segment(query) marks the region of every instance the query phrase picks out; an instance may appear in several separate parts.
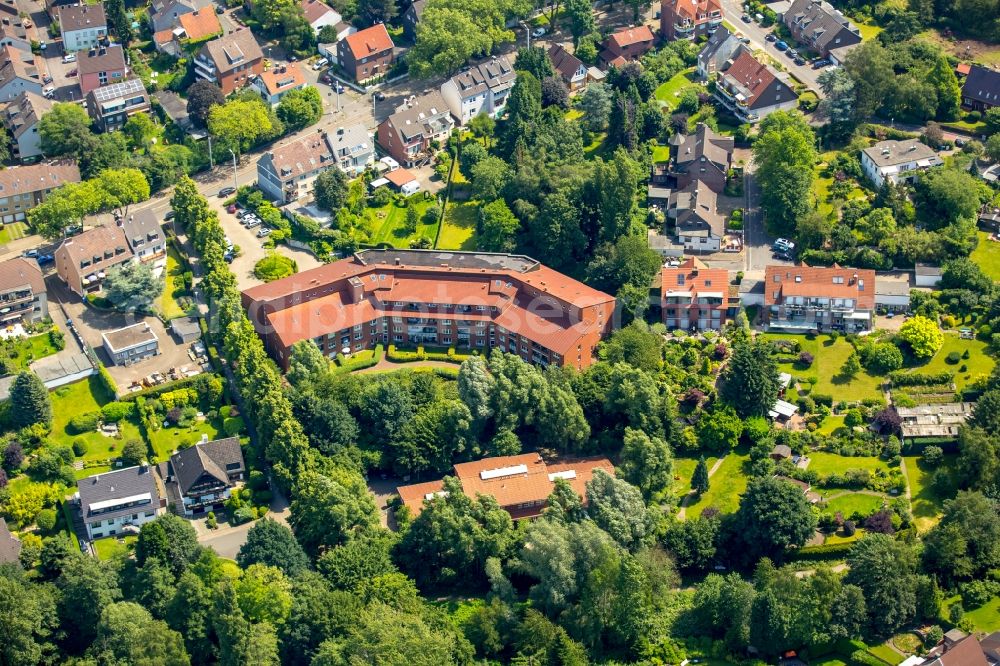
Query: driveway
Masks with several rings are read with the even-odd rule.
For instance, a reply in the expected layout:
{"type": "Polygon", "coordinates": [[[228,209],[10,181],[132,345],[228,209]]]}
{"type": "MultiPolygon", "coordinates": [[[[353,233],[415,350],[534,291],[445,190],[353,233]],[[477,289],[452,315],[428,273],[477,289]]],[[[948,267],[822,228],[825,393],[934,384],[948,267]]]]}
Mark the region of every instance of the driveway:
{"type": "MultiPolygon", "coordinates": [[[[257,523],[255,521],[232,527],[227,524],[223,523],[215,530],[207,530],[204,519],[191,521],[198,535],[198,541],[200,545],[213,549],[219,556],[230,559],[235,559],[240,549],[247,539],[247,532],[257,523]]],[[[269,512],[265,517],[272,519],[284,525],[288,526],[289,506],[287,500],[278,493],[275,493],[269,512]]]]}

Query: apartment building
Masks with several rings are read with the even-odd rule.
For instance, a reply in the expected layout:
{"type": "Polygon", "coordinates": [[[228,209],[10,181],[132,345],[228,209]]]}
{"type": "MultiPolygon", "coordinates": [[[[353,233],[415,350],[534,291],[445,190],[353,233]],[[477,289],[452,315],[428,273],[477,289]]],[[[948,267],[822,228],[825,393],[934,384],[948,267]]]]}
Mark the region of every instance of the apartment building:
{"type": "Polygon", "coordinates": [[[664,267],[661,271],[661,311],[663,323],[670,329],[695,330],[720,330],[738,310],[739,304],[738,289],[730,284],[729,273],[726,269],[711,269],[698,259],[691,256],[678,267],[664,267]]]}
{"type": "Polygon", "coordinates": [[[637,60],[651,50],[655,46],[656,37],[650,28],[644,24],[636,27],[623,29],[610,35],[603,43],[603,49],[599,56],[600,61],[608,67],[612,66],[620,67],[629,62],[637,60]]]}
{"type": "Polygon", "coordinates": [[[333,134],[318,132],[283,145],[262,155],[257,162],[258,185],[270,199],[291,202],[309,194],[314,180],[322,172],[330,168],[339,168],[351,177],[359,175],[374,162],[375,152],[374,143],[363,125],[357,124],[340,128],[333,134]]]}
{"type": "Polygon", "coordinates": [[[721,0],[661,0],[660,31],[662,36],[669,41],[680,39],[692,40],[712,33],[722,23],[723,17],[721,0]]]}
{"type": "MultiPolygon", "coordinates": [[[[546,463],[537,452],[517,455],[488,458],[454,465],[454,475],[462,486],[462,492],[470,497],[485,495],[495,498],[498,504],[516,520],[536,518],[542,514],[558,479],[564,479],[587,504],[586,485],[599,469],[614,477],[614,467],[608,459],[601,457],[567,459],[546,463]]],[[[445,495],[443,480],[402,486],[396,489],[404,505],[409,508],[411,516],[415,517],[423,510],[426,502],[445,495]]]]}
{"type": "Polygon", "coordinates": [[[862,42],[861,32],[842,13],[824,0],[793,0],[791,6],[783,15],[783,21],[797,42],[811,51],[817,52],[823,58],[829,57],[832,50],[858,44],[862,42]]]}
{"type": "Polygon", "coordinates": [[[306,79],[298,63],[293,62],[273,67],[261,73],[252,80],[251,85],[266,102],[273,106],[278,104],[284,95],[294,90],[305,88],[307,84],[306,79]]]}
{"type": "Polygon", "coordinates": [[[67,52],[73,52],[95,48],[107,39],[108,35],[107,21],[103,3],[91,4],[84,3],[76,5],[63,6],[59,8],[58,15],[63,41],[63,49],[67,52]]]}
{"type": "Polygon", "coordinates": [[[347,36],[337,43],[337,62],[347,76],[360,84],[364,83],[387,74],[395,61],[394,54],[394,45],[384,25],[380,23],[347,36]]]}
{"type": "Polygon", "coordinates": [[[91,540],[136,531],[144,524],[153,520],[162,511],[160,495],[153,474],[147,465],[133,467],[106,472],[77,481],[77,491],[73,499],[78,506],[88,536],[91,540]]]}
{"type": "Polygon", "coordinates": [[[729,171],[732,167],[732,156],[735,148],[734,139],[717,133],[703,123],[699,123],[691,135],[676,135],[671,138],[672,161],[670,165],[677,187],[682,189],[688,187],[695,181],[702,181],[717,194],[722,193],[725,188],[729,171]]]}
{"type": "Polygon", "coordinates": [[[12,153],[14,157],[22,161],[29,161],[42,155],[40,138],[38,127],[41,117],[52,108],[53,102],[36,93],[28,91],[22,93],[3,108],[2,115],[3,124],[11,139],[12,153]]]}
{"type": "Polygon", "coordinates": [[[875,270],[846,268],[835,264],[831,267],[787,266],[768,266],[765,271],[763,320],[766,328],[783,330],[863,332],[872,329],[875,303],[875,270]]]}
{"type": "Polygon", "coordinates": [[[92,90],[87,95],[87,110],[100,132],[119,131],[132,116],[141,113],[150,113],[151,109],[149,97],[141,80],[137,78],[132,78],[105,85],[92,90]]]}
{"type": "Polygon", "coordinates": [[[901,140],[885,140],[863,150],[861,154],[861,165],[864,172],[877,188],[881,188],[887,180],[894,184],[914,182],[921,172],[933,167],[942,165],[943,161],[934,149],[915,139],[901,140]]]}
{"type": "Polygon", "coordinates": [[[498,56],[488,62],[469,68],[446,81],[441,87],[440,92],[453,116],[459,120],[459,124],[464,126],[476,116],[484,113],[495,119],[502,114],[516,77],[515,71],[505,56],[498,56]]]}
{"type": "Polygon", "coordinates": [[[55,252],[56,269],[58,274],[71,291],[82,297],[89,293],[99,292],[109,269],[133,260],[134,255],[129,245],[122,227],[115,225],[102,225],[90,229],[64,240],[55,252]]]}
{"type": "Polygon", "coordinates": [[[43,201],[52,190],[66,183],[73,182],[80,182],[80,173],[75,163],[71,161],[53,163],[19,166],[0,170],[0,222],[5,224],[25,220],[27,212],[43,201]]]}
{"type": "Polygon", "coordinates": [[[781,81],[773,68],[760,62],[747,50],[741,50],[738,55],[724,70],[717,79],[715,93],[716,99],[737,116],[742,122],[757,123],[769,114],[779,110],[791,110],[797,108],[798,96],[787,84],[781,81]]]}
{"type": "Polygon", "coordinates": [[[102,46],[91,49],[85,53],[81,53],[78,62],[78,73],[81,96],[86,97],[91,91],[103,86],[114,84],[124,81],[128,73],[128,69],[124,48],[116,43],[106,47],[102,46]]]}
{"type": "Polygon", "coordinates": [[[30,92],[41,96],[43,92],[42,73],[32,54],[21,51],[11,46],[0,47],[0,101],[12,101],[24,92],[30,92]]]}
{"type": "Polygon", "coordinates": [[[282,367],[288,367],[289,349],[296,341],[312,339],[327,356],[371,348],[377,344],[441,346],[480,350],[502,349],[535,364],[587,368],[593,363],[595,346],[611,331],[616,299],[521,255],[425,250],[364,250],[349,258],[243,291],[242,302],[268,350],[282,367]]]}
{"type": "Polygon", "coordinates": [[[150,209],[144,209],[131,214],[126,218],[118,219],[116,223],[123,230],[126,240],[136,259],[144,263],[153,262],[166,256],[166,237],[156,213],[150,209]]]}
{"type": "Polygon", "coordinates": [[[35,260],[21,257],[15,257],[0,262],[0,326],[5,327],[15,323],[30,323],[48,317],[46,288],[41,270],[35,260]]]}
{"type": "Polygon", "coordinates": [[[263,72],[264,55],[251,31],[245,27],[204,44],[195,58],[195,73],[197,77],[219,85],[225,96],[249,84],[256,77],[263,72]]]}
{"type": "Polygon", "coordinates": [[[421,97],[411,97],[390,116],[377,127],[377,142],[387,153],[403,166],[408,167],[420,166],[429,163],[433,155],[433,145],[442,146],[450,136],[455,126],[455,121],[444,98],[437,92],[432,92],[421,97]]]}
{"type": "Polygon", "coordinates": [[[727,61],[731,60],[738,50],[746,48],[739,38],[723,26],[718,26],[698,54],[696,71],[700,78],[707,79],[716,74],[724,68],[727,61]]]}

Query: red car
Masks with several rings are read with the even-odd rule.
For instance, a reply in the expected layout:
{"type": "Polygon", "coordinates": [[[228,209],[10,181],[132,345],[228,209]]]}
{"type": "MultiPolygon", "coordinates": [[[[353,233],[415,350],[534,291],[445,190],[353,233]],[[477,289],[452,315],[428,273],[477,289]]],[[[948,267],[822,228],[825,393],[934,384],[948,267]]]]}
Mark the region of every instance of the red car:
{"type": "Polygon", "coordinates": [[[231,205],[227,207],[227,212],[231,214],[235,214],[237,210],[237,206],[235,204],[231,204],[231,205]]]}
{"type": "Polygon", "coordinates": [[[77,76],[78,72],[77,68],[69,71],[66,75],[69,77],[73,77],[77,76]]]}

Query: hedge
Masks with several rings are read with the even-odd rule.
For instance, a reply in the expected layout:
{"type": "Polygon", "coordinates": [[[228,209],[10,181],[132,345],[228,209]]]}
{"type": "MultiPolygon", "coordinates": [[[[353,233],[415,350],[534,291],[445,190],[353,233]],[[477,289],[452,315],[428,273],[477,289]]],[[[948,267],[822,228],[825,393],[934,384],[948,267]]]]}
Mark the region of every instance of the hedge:
{"type": "Polygon", "coordinates": [[[108,391],[112,396],[117,397],[118,395],[118,388],[117,384],[106,368],[102,363],[98,363],[98,375],[100,380],[106,391],[108,391]]]}
{"type": "Polygon", "coordinates": [[[348,358],[341,354],[337,354],[336,361],[339,370],[345,372],[351,372],[375,366],[381,360],[383,353],[383,344],[377,344],[370,357],[358,359],[354,358],[348,358]]]}
{"type": "Polygon", "coordinates": [[[890,374],[890,379],[894,386],[918,386],[942,384],[946,384],[950,386],[953,382],[954,374],[949,372],[933,373],[908,373],[904,371],[895,371],[890,374]]]}
{"type": "Polygon", "coordinates": [[[470,357],[470,354],[459,354],[454,347],[450,347],[445,351],[434,351],[428,352],[423,345],[418,345],[416,351],[401,351],[396,349],[395,345],[389,345],[386,357],[390,360],[397,362],[410,362],[428,360],[460,364],[465,360],[470,357]]]}
{"type": "MultiPolygon", "coordinates": [[[[121,400],[125,402],[133,402],[137,397],[154,398],[166,392],[177,390],[183,388],[189,388],[205,373],[181,379],[138,391],[122,396],[121,400]]],[[[225,387],[226,381],[224,377],[216,375],[222,382],[225,387]]]]}
{"type": "Polygon", "coordinates": [[[853,546],[853,542],[844,542],[846,543],[827,544],[816,546],[809,546],[793,551],[790,555],[790,559],[800,561],[817,561],[841,559],[847,555],[853,546]]]}

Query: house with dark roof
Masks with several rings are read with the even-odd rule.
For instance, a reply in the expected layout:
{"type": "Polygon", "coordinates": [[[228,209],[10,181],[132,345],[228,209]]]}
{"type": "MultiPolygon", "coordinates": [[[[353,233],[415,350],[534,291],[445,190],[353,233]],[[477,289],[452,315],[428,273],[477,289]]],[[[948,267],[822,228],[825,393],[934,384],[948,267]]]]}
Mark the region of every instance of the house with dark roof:
{"type": "Polygon", "coordinates": [[[52,108],[53,102],[40,95],[27,90],[3,107],[2,118],[4,126],[12,140],[11,144],[13,156],[23,161],[28,161],[42,155],[38,125],[42,116],[52,108]]]}
{"type": "Polygon", "coordinates": [[[127,218],[117,219],[116,224],[122,228],[127,242],[135,257],[142,263],[153,262],[166,256],[166,238],[158,217],[152,209],[144,209],[130,214],[127,218]]]}
{"type": "Polygon", "coordinates": [[[149,7],[150,25],[154,33],[173,29],[180,25],[180,16],[196,12],[195,3],[189,0],[153,0],[149,7]]]}
{"type": "Polygon", "coordinates": [[[783,16],[783,21],[796,41],[808,50],[816,52],[823,58],[829,57],[831,51],[861,43],[862,39],[860,30],[838,10],[824,0],[794,0],[783,16]]]}
{"type": "Polygon", "coordinates": [[[82,297],[89,293],[99,292],[108,271],[112,268],[131,261],[134,256],[121,226],[113,225],[102,225],[87,230],[77,235],[67,238],[60,244],[55,253],[56,272],[72,292],[82,297]]]}
{"type": "Polygon", "coordinates": [[[826,331],[835,330],[851,333],[863,332],[872,329],[875,303],[875,270],[847,268],[835,264],[831,267],[790,266],[768,265],[765,270],[764,305],[761,312],[765,330],[776,329],[795,331],[826,331]]]}
{"type": "Polygon", "coordinates": [[[393,158],[400,164],[406,167],[420,166],[429,162],[432,156],[432,142],[442,146],[450,136],[455,126],[455,121],[446,102],[439,92],[435,91],[417,98],[411,97],[377,127],[377,143],[393,158]]]}
{"type": "Polygon", "coordinates": [[[995,641],[997,634],[995,633],[983,639],[983,644],[975,635],[970,635],[952,636],[952,633],[958,631],[953,629],[946,633],[944,642],[927,653],[924,661],[920,662],[918,666],[995,666],[997,662],[992,650],[988,652],[984,643],[991,644],[991,639],[995,641]]]}
{"type": "Polygon", "coordinates": [[[723,18],[722,5],[720,0],[661,0],[660,31],[663,37],[670,41],[681,39],[692,40],[712,33],[721,25],[723,18]]]}
{"type": "Polygon", "coordinates": [[[697,59],[697,75],[703,79],[707,79],[721,70],[727,61],[732,59],[737,50],[746,48],[738,37],[723,26],[719,26],[712,34],[699,53],[697,59]]]}
{"type": "Polygon", "coordinates": [[[19,563],[19,558],[21,550],[21,541],[11,533],[4,518],[0,516],[0,564],[12,564],[19,563]]]}
{"type": "Polygon", "coordinates": [[[130,78],[96,88],[87,93],[87,110],[97,127],[104,132],[121,130],[130,117],[138,114],[151,112],[150,100],[142,81],[137,78],[130,78]]]}
{"type": "Polygon", "coordinates": [[[85,97],[89,92],[100,87],[121,82],[125,79],[129,72],[124,49],[120,44],[112,44],[108,46],[101,46],[91,49],[85,53],[81,53],[78,62],[78,74],[81,96],[85,97]]]}
{"type": "Polygon", "coordinates": [[[337,43],[337,62],[347,76],[358,83],[363,84],[376,78],[386,76],[394,63],[394,44],[384,25],[380,23],[347,36],[337,43]]]}
{"type": "Polygon", "coordinates": [[[548,55],[553,67],[571,92],[585,87],[588,76],[588,69],[584,63],[561,44],[556,43],[549,48],[548,55]]]}
{"type": "Polygon", "coordinates": [[[220,86],[224,94],[228,95],[238,89],[250,84],[253,78],[263,72],[264,55],[252,32],[245,27],[208,42],[202,47],[194,60],[196,76],[220,86]]]}
{"type": "Polygon", "coordinates": [[[681,189],[688,187],[695,181],[702,181],[717,194],[722,193],[725,187],[729,170],[732,166],[732,156],[735,148],[734,139],[717,133],[703,123],[699,123],[694,133],[687,135],[675,135],[671,142],[672,161],[671,166],[677,187],[681,189]]]}
{"type": "Polygon", "coordinates": [[[674,224],[677,241],[688,251],[707,252],[716,252],[721,249],[725,233],[725,219],[717,210],[717,195],[705,181],[694,180],[684,188],[672,191],[669,197],[666,215],[674,224]]]}
{"type": "Polygon", "coordinates": [[[210,511],[221,510],[223,504],[230,496],[232,490],[244,480],[247,472],[239,438],[235,437],[209,441],[206,434],[200,443],[174,453],[167,462],[161,464],[160,469],[168,489],[168,494],[175,506],[179,503],[184,515],[188,517],[200,516],[210,511]]]}
{"type": "Polygon", "coordinates": [[[1000,72],[977,65],[972,65],[966,77],[961,90],[962,105],[968,109],[984,112],[993,107],[1000,106],[1000,72]]]}
{"type": "Polygon", "coordinates": [[[0,262],[0,325],[5,327],[18,322],[30,323],[48,317],[46,288],[41,270],[35,260],[22,257],[14,257],[0,262]]]}
{"type": "Polygon", "coordinates": [[[477,115],[485,114],[495,119],[502,115],[516,77],[513,67],[505,56],[498,56],[487,62],[466,69],[445,82],[441,87],[440,92],[453,116],[458,119],[460,125],[465,125],[477,115]]]}
{"type": "Polygon", "coordinates": [[[43,89],[42,74],[31,52],[26,53],[10,46],[0,47],[0,100],[6,101],[14,99],[24,92],[31,92],[42,96],[43,89]]]}
{"type": "Polygon", "coordinates": [[[77,480],[77,491],[73,499],[81,515],[89,539],[94,540],[99,538],[137,531],[144,524],[153,520],[162,510],[162,502],[155,478],[149,466],[142,465],[134,467],[115,470],[77,480]]]}
{"type": "Polygon", "coordinates": [[[63,47],[66,52],[74,52],[94,48],[106,40],[108,33],[107,21],[103,3],[91,4],[84,3],[60,7],[58,13],[59,20],[63,41],[63,47]]]}
{"type": "Polygon", "coordinates": [[[644,24],[636,27],[619,30],[606,38],[603,43],[603,49],[599,56],[600,61],[607,67],[613,66],[620,67],[629,62],[637,60],[651,50],[655,46],[656,37],[650,28],[644,24]]]}
{"type": "Polygon", "coordinates": [[[416,27],[426,6],[428,0],[414,0],[404,12],[402,19],[404,32],[408,39],[412,41],[416,39],[416,27]]]}
{"type": "Polygon", "coordinates": [[[62,161],[57,162],[10,167],[0,170],[0,222],[5,224],[25,220],[27,212],[43,201],[52,190],[66,183],[80,183],[80,173],[75,161],[62,161]]]}
{"type": "Polygon", "coordinates": [[[790,110],[797,107],[798,96],[789,85],[780,80],[776,71],[768,65],[762,64],[746,49],[738,51],[737,57],[725,65],[716,83],[715,96],[720,103],[736,115],[742,122],[757,123],[769,114],[779,110],[790,110]]]}

